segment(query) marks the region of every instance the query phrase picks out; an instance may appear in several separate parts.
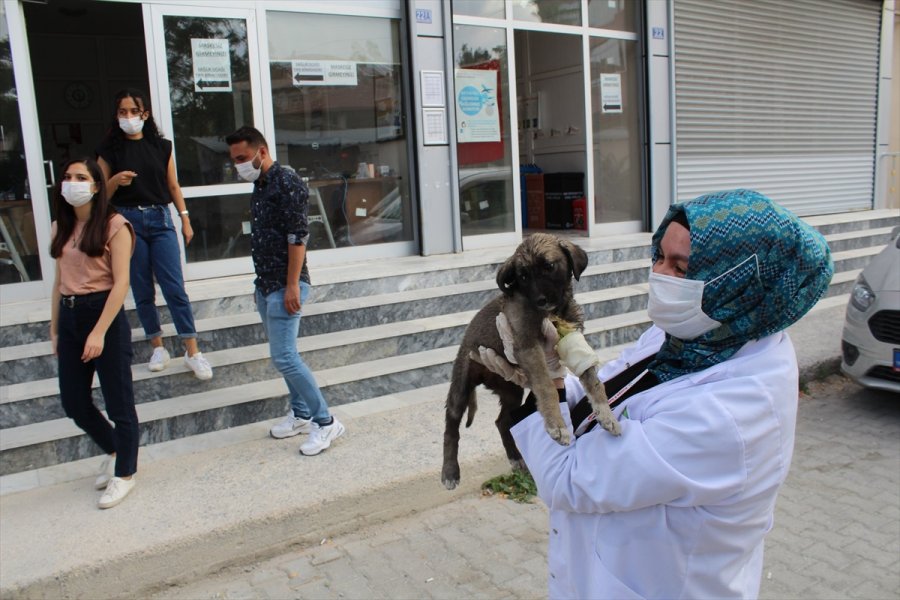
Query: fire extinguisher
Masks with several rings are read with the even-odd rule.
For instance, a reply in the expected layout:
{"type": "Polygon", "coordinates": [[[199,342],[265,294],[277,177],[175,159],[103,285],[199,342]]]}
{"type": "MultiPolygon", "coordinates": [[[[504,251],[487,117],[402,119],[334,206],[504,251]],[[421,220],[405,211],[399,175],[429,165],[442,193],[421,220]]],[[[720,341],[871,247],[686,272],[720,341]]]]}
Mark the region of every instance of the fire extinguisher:
{"type": "Polygon", "coordinates": [[[587,230],[586,215],[586,199],[582,197],[572,201],[572,209],[574,229],[587,230]]]}

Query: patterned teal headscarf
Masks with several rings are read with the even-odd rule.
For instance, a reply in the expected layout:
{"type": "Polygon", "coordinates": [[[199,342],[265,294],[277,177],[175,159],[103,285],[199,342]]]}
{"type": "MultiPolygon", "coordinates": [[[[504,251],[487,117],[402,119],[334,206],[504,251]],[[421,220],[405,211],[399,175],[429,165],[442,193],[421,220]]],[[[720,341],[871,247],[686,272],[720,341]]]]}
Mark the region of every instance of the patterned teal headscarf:
{"type": "Polygon", "coordinates": [[[662,381],[704,369],[731,358],[747,341],[759,339],[784,329],[798,320],[825,294],[833,274],[833,264],[828,245],[820,234],[789,211],[757,192],[749,190],[732,190],[705,195],[686,203],[672,205],[652,239],[653,262],[657,259],[660,242],[669,224],[678,213],[684,213],[690,228],[690,251],[686,278],[708,282],[703,291],[702,309],[710,317],[720,322],[721,326],[693,340],[684,341],[667,334],[666,340],[649,369],[662,381]]]}

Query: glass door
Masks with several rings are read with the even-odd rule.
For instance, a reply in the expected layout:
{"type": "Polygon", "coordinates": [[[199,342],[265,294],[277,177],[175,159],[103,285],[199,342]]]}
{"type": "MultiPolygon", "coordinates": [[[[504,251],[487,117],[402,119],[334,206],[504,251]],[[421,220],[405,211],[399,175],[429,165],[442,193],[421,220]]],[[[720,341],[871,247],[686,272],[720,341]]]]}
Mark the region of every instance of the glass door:
{"type": "Polygon", "coordinates": [[[251,10],[201,6],[183,7],[156,5],[152,7],[153,41],[158,87],[154,96],[155,114],[167,137],[173,140],[175,163],[195,234],[193,241],[185,250],[187,280],[253,272],[250,254],[250,196],[253,185],[238,180],[223,138],[241,126],[250,125],[264,131],[261,106],[256,33],[256,13],[251,10]]]}
{"type": "Polygon", "coordinates": [[[25,29],[25,22],[18,3],[0,2],[0,299],[3,303],[47,297],[52,284],[53,262],[48,253],[50,221],[47,199],[54,182],[52,169],[46,171],[40,145],[39,131],[25,29]]]}

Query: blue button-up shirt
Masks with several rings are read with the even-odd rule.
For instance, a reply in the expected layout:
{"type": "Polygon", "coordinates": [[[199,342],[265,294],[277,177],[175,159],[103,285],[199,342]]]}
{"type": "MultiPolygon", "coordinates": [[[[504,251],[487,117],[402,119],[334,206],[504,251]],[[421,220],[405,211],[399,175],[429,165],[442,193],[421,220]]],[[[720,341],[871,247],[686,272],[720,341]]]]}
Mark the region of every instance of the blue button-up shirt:
{"type": "MultiPolygon", "coordinates": [[[[255,285],[265,296],[286,287],[288,264],[288,245],[306,245],[309,237],[308,216],[308,188],[296,173],[274,162],[267,172],[254,182],[254,188],[251,198],[252,229],[251,236],[251,252],[256,274],[255,285]]],[[[308,268],[304,257],[300,279],[310,284],[308,268]]]]}

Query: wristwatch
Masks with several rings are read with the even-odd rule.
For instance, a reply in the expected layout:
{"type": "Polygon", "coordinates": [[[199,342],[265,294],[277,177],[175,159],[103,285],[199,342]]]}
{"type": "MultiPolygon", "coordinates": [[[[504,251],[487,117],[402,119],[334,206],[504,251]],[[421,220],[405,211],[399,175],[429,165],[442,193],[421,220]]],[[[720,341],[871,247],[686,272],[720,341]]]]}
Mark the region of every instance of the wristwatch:
{"type": "Polygon", "coordinates": [[[189,211],[187,210],[182,210],[184,211],[179,211],[179,215],[183,216],[187,216],[189,215],[189,211]]]}

